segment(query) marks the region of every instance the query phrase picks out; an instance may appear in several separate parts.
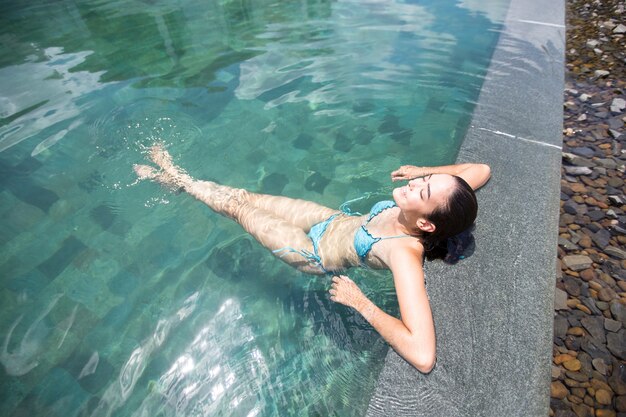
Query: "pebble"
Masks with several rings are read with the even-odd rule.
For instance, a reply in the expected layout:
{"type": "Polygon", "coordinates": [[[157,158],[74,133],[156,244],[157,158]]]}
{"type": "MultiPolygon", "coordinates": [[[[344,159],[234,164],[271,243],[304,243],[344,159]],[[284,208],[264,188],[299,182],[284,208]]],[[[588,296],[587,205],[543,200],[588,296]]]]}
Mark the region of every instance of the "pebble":
{"type": "Polygon", "coordinates": [[[596,391],[595,395],[595,399],[599,404],[604,405],[610,405],[612,401],[612,395],[609,391],[602,389],[600,389],[596,391]]]}
{"type": "Polygon", "coordinates": [[[572,371],[577,371],[581,369],[581,363],[578,359],[573,359],[568,361],[563,362],[563,365],[567,370],[572,371]]]}
{"type": "Polygon", "coordinates": [[[553,381],[551,384],[551,397],[553,398],[562,399],[566,397],[569,393],[569,392],[565,386],[559,381],[553,381]]]}
{"type": "Polygon", "coordinates": [[[608,409],[597,409],[595,413],[595,417],[616,417],[616,415],[615,411],[608,409]]]}
{"type": "Polygon", "coordinates": [[[617,332],[621,328],[621,324],[619,321],[607,318],[605,318],[604,321],[604,325],[605,329],[611,332],[617,332]]]}
{"type": "Polygon", "coordinates": [[[622,260],[626,259],[626,251],[623,250],[617,247],[611,246],[607,246],[603,251],[609,255],[622,260]]]}
{"type": "Polygon", "coordinates": [[[574,271],[580,271],[588,268],[593,264],[592,260],[588,256],[582,255],[567,255],[562,260],[566,267],[574,271]]]}
{"type": "Polygon", "coordinates": [[[615,404],[617,411],[622,412],[626,412],[626,396],[617,396],[615,400],[615,404]]]}
{"type": "Polygon", "coordinates": [[[592,360],[592,364],[595,369],[600,373],[605,376],[607,372],[607,367],[603,359],[599,358],[596,358],[592,360]]]}
{"type": "Polygon", "coordinates": [[[589,175],[593,172],[592,171],[591,169],[587,167],[571,166],[565,166],[563,167],[567,174],[572,175],[580,176],[581,175],[589,175]]]}
{"type": "Polygon", "coordinates": [[[552,367],[552,382],[559,382],[560,396],[550,399],[551,413],[558,417],[616,417],[616,411],[626,414],[626,364],[623,357],[626,344],[626,190],[624,179],[626,156],[625,142],[626,80],[623,75],[626,61],[626,51],[623,47],[626,26],[622,22],[626,12],[623,2],[609,2],[581,0],[569,0],[566,4],[568,14],[567,25],[567,80],[564,95],[564,114],[558,251],[559,267],[555,292],[554,351],[553,359],[559,357],[552,367]]]}
{"type": "Polygon", "coordinates": [[[620,98],[614,98],[611,104],[610,108],[612,112],[619,113],[626,108],[626,102],[624,99],[620,98]]]}

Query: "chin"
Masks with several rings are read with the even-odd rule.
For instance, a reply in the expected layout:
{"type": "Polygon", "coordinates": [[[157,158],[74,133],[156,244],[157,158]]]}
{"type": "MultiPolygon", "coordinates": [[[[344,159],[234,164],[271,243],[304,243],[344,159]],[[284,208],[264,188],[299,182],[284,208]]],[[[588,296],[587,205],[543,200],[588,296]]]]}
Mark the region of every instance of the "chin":
{"type": "Polygon", "coordinates": [[[400,188],[395,188],[392,193],[393,199],[397,206],[398,205],[399,207],[400,200],[401,202],[403,196],[402,193],[402,187],[398,187],[400,188]]]}

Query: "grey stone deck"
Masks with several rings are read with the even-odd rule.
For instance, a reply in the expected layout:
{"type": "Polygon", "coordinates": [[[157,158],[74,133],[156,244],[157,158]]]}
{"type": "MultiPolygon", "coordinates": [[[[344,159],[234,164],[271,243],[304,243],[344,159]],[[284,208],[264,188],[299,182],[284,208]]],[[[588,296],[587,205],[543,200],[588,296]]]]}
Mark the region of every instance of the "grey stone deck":
{"type": "Polygon", "coordinates": [[[492,179],[479,193],[479,215],[474,233],[476,247],[473,255],[451,267],[440,262],[427,263],[426,273],[437,333],[438,347],[438,364],[430,375],[421,375],[390,349],[376,390],[369,404],[367,416],[446,416],[548,416],[553,313],[553,300],[556,272],[560,177],[565,34],[563,1],[512,0],[503,30],[458,160],[484,162],[492,166],[492,179]]]}

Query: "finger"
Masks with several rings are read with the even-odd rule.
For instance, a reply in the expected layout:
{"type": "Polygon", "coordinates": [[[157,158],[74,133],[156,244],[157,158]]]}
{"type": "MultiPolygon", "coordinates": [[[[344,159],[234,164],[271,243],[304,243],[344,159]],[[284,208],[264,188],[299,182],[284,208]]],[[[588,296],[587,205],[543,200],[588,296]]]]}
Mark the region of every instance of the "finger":
{"type": "Polygon", "coordinates": [[[340,282],[340,276],[333,276],[332,281],[335,284],[339,282],[340,282]]]}
{"type": "Polygon", "coordinates": [[[342,280],[349,282],[353,282],[352,281],[348,276],[343,275],[341,276],[342,280]]]}

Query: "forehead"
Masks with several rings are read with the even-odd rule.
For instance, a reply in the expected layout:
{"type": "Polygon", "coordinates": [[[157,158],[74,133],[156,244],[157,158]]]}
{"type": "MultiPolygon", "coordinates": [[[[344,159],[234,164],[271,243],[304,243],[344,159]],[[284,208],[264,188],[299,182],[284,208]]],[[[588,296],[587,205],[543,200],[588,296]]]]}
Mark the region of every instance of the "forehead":
{"type": "Polygon", "coordinates": [[[434,174],[430,179],[429,183],[431,190],[431,195],[442,197],[444,197],[448,195],[450,191],[452,191],[455,186],[454,178],[450,175],[446,174],[434,174]]]}

